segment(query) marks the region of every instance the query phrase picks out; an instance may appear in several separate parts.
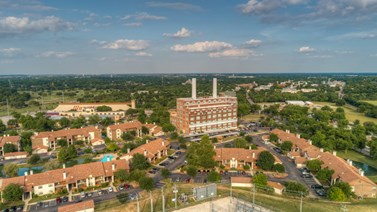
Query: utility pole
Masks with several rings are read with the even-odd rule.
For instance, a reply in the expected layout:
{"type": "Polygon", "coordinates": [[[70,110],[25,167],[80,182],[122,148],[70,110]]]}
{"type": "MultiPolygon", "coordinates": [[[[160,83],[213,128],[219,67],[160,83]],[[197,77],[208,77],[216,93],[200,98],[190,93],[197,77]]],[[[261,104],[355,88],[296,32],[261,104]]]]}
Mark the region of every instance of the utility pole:
{"type": "Polygon", "coordinates": [[[252,196],[253,200],[253,207],[255,207],[255,184],[252,184],[253,194],[253,198],[252,196]]]}
{"type": "Polygon", "coordinates": [[[300,198],[301,196],[300,201],[300,212],[302,212],[303,196],[303,192],[300,192],[300,198]]]}
{"type": "Polygon", "coordinates": [[[140,212],[139,200],[139,196],[140,195],[136,194],[137,206],[137,212],[140,212]]]}
{"type": "Polygon", "coordinates": [[[151,190],[150,192],[150,200],[151,212],[153,212],[153,200],[151,190]]]}
{"type": "Polygon", "coordinates": [[[174,187],[173,192],[175,195],[175,209],[177,209],[177,203],[178,199],[177,201],[177,195],[178,191],[176,187],[176,184],[174,184],[174,187]]]}
{"type": "Polygon", "coordinates": [[[161,188],[162,194],[162,212],[165,212],[165,200],[163,187],[161,188]]]}

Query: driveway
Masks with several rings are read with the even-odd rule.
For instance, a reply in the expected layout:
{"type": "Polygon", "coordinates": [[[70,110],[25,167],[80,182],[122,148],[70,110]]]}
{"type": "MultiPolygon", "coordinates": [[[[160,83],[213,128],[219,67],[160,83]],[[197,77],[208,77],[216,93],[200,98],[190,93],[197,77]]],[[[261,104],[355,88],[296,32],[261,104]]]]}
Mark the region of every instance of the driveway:
{"type": "Polygon", "coordinates": [[[315,197],[316,196],[312,190],[310,188],[311,185],[316,183],[312,183],[312,181],[308,181],[308,177],[307,179],[302,178],[300,173],[291,159],[284,155],[278,153],[273,150],[274,145],[270,144],[265,144],[263,140],[261,138],[262,135],[257,136],[253,136],[253,143],[257,144],[257,145],[266,149],[281,160],[285,168],[286,172],[287,174],[288,172],[288,177],[287,177],[283,179],[272,178],[269,180],[277,182],[294,181],[301,183],[308,186],[309,188],[309,196],[315,197]]]}

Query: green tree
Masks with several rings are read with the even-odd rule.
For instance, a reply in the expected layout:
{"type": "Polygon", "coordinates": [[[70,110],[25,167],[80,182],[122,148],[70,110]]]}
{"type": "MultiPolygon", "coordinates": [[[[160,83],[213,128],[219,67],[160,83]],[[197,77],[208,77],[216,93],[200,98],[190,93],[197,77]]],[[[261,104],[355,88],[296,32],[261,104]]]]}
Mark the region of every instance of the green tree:
{"type": "Polygon", "coordinates": [[[353,194],[352,189],[348,183],[346,182],[338,181],[340,182],[336,182],[333,186],[340,188],[348,199],[350,196],[351,198],[352,192],[353,194]]]}
{"type": "Polygon", "coordinates": [[[343,191],[339,187],[333,186],[327,191],[327,196],[330,200],[335,201],[342,201],[346,200],[346,196],[343,191]]]}
{"type": "Polygon", "coordinates": [[[13,202],[18,201],[22,199],[22,196],[24,192],[20,185],[15,184],[11,183],[12,184],[7,185],[3,191],[2,198],[8,202],[13,202]]]}
{"type": "Polygon", "coordinates": [[[269,140],[272,142],[277,142],[278,140],[278,136],[275,134],[271,133],[270,136],[269,140]]]}
{"type": "Polygon", "coordinates": [[[272,154],[268,151],[262,151],[259,155],[259,157],[257,161],[257,166],[264,170],[272,170],[273,166],[275,162],[275,159],[272,154]]]}
{"type": "Polygon", "coordinates": [[[215,171],[210,171],[208,175],[208,180],[209,182],[213,182],[215,183],[220,181],[221,179],[221,177],[219,173],[215,171]]]}
{"type": "Polygon", "coordinates": [[[243,138],[238,138],[234,140],[234,144],[235,148],[247,148],[247,141],[243,138]]]}
{"type": "Polygon", "coordinates": [[[144,126],[142,126],[142,134],[145,135],[149,135],[149,133],[150,133],[148,128],[144,126]]]}
{"type": "Polygon", "coordinates": [[[316,176],[318,180],[328,180],[326,181],[330,180],[331,177],[334,172],[334,171],[327,168],[323,169],[321,169],[317,172],[316,176]]]}
{"type": "Polygon", "coordinates": [[[0,118],[0,134],[3,134],[6,130],[7,127],[6,126],[0,118]]]}
{"type": "Polygon", "coordinates": [[[146,170],[147,169],[151,166],[150,163],[149,163],[144,155],[137,153],[136,153],[133,157],[131,161],[131,165],[132,169],[146,170]]]}
{"type": "Polygon", "coordinates": [[[293,144],[291,141],[284,141],[281,145],[281,149],[285,151],[291,151],[293,144]]]}
{"type": "Polygon", "coordinates": [[[58,145],[62,147],[64,147],[68,146],[68,144],[67,140],[63,139],[59,139],[57,142],[58,145]]]}
{"type": "Polygon", "coordinates": [[[314,172],[318,172],[321,168],[321,166],[323,163],[322,161],[315,159],[314,160],[310,160],[306,162],[306,166],[310,171],[314,172]]]}
{"type": "Polygon", "coordinates": [[[249,135],[247,135],[246,134],[245,139],[248,143],[251,143],[253,141],[253,137],[249,135]]]}
{"type": "Polygon", "coordinates": [[[304,185],[300,183],[296,182],[288,182],[286,183],[285,184],[286,188],[286,192],[287,194],[299,196],[302,191],[302,193],[303,195],[307,195],[308,191],[307,187],[304,185]]]}
{"type": "Polygon", "coordinates": [[[129,179],[127,180],[137,182],[140,181],[138,180],[146,176],[146,174],[144,170],[135,169],[137,170],[132,170],[129,174],[129,179]]]}
{"type": "Polygon", "coordinates": [[[93,116],[89,116],[88,123],[90,125],[96,125],[100,123],[101,122],[101,118],[97,115],[91,115],[93,116]]]}
{"type": "Polygon", "coordinates": [[[276,163],[278,164],[274,164],[273,167],[273,171],[275,171],[281,173],[285,172],[285,168],[282,164],[276,163]]]}
{"type": "Polygon", "coordinates": [[[114,173],[114,175],[115,179],[121,181],[119,182],[124,182],[128,180],[129,176],[126,170],[122,169],[118,170],[114,173]]]}
{"type": "Polygon", "coordinates": [[[126,132],[122,134],[121,138],[125,141],[130,141],[134,139],[134,137],[130,132],[126,132]]]}
{"type": "Polygon", "coordinates": [[[3,170],[6,176],[10,177],[14,177],[18,176],[18,166],[16,164],[10,163],[6,163],[4,166],[3,170]]]}
{"type": "Polygon", "coordinates": [[[165,168],[161,170],[161,176],[165,179],[167,179],[170,175],[171,174],[169,170],[165,168]]]}
{"type": "Polygon", "coordinates": [[[37,164],[40,160],[40,156],[36,154],[34,155],[33,155],[29,158],[28,163],[34,165],[32,164],[37,164]]]}
{"type": "Polygon", "coordinates": [[[171,132],[175,131],[175,126],[170,123],[164,123],[166,124],[162,125],[162,130],[165,132],[171,132]]]}
{"type": "Polygon", "coordinates": [[[99,106],[95,109],[99,112],[105,112],[112,111],[112,108],[108,106],[104,105],[103,106],[99,106]]]}
{"type": "Polygon", "coordinates": [[[76,157],[77,155],[77,151],[73,145],[69,145],[71,146],[61,148],[61,149],[58,154],[58,159],[59,161],[64,163],[65,162],[66,162],[71,159],[76,157]]]}
{"type": "Polygon", "coordinates": [[[62,128],[66,128],[70,126],[71,122],[68,118],[64,117],[62,117],[59,121],[59,123],[62,128]]]}
{"type": "Polygon", "coordinates": [[[195,166],[189,165],[186,170],[187,174],[188,175],[193,178],[197,175],[197,168],[195,166]]]}
{"type": "Polygon", "coordinates": [[[253,178],[253,183],[260,186],[266,186],[267,184],[267,176],[262,173],[258,173],[254,175],[253,178]]]}
{"type": "Polygon", "coordinates": [[[187,160],[189,165],[193,165],[199,167],[207,168],[211,168],[215,167],[216,163],[214,159],[215,153],[213,146],[208,136],[203,136],[199,144],[195,142],[191,143],[188,149],[187,160]]]}
{"type": "Polygon", "coordinates": [[[151,191],[154,187],[154,182],[152,178],[148,177],[142,177],[139,181],[140,188],[147,191],[151,191]]]}
{"type": "Polygon", "coordinates": [[[3,147],[4,154],[5,153],[15,152],[17,151],[17,147],[13,144],[7,143],[5,143],[3,147]]]}
{"type": "Polygon", "coordinates": [[[377,159],[377,139],[373,139],[370,143],[370,157],[374,159],[377,159]]]}
{"type": "Polygon", "coordinates": [[[114,142],[110,142],[112,143],[106,144],[106,149],[111,152],[114,152],[118,150],[119,149],[118,145],[114,142]]]}

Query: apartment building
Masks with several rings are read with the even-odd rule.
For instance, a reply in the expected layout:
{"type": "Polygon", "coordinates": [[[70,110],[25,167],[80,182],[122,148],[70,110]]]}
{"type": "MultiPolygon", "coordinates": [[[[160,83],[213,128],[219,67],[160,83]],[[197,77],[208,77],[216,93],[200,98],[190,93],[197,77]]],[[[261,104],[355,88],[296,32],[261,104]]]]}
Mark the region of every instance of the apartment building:
{"type": "Polygon", "coordinates": [[[43,195],[56,193],[63,189],[67,189],[68,191],[77,190],[80,188],[85,188],[95,186],[99,186],[103,183],[107,183],[114,182],[114,173],[119,170],[129,170],[129,166],[127,160],[115,160],[107,162],[99,162],[77,165],[72,167],[66,168],[58,169],[36,174],[33,174],[34,171],[26,172],[24,176],[0,179],[0,190],[1,194],[8,184],[19,184],[24,190],[23,200],[30,199],[32,198],[33,194],[38,195],[43,195]]]}
{"type": "Polygon", "coordinates": [[[5,154],[3,150],[5,144],[12,144],[16,147],[18,151],[20,151],[21,145],[21,137],[19,136],[12,136],[6,135],[2,137],[0,137],[0,155],[3,156],[5,154]]]}
{"type": "Polygon", "coordinates": [[[295,162],[298,167],[306,165],[306,161],[315,159],[319,160],[323,162],[322,168],[327,168],[333,170],[334,172],[331,179],[331,185],[339,181],[346,182],[351,186],[353,192],[357,195],[362,197],[371,198],[377,198],[377,185],[372,181],[364,175],[364,171],[353,166],[351,160],[345,160],[341,158],[336,156],[336,152],[326,152],[321,148],[312,145],[311,141],[301,138],[299,134],[293,134],[288,131],[278,130],[280,129],[275,129],[270,132],[275,134],[279,137],[279,142],[290,141],[294,144],[293,145],[292,149],[288,154],[295,162]]]}
{"type": "Polygon", "coordinates": [[[42,153],[46,153],[50,149],[56,149],[57,145],[57,141],[63,139],[67,141],[68,145],[72,145],[77,141],[83,141],[89,144],[94,145],[99,145],[104,144],[104,140],[102,139],[101,130],[96,126],[91,126],[75,129],[66,129],[55,131],[36,133],[32,138],[32,143],[33,153],[38,154],[42,153]]]}
{"type": "Polygon", "coordinates": [[[161,138],[157,138],[157,139],[150,141],[147,140],[146,144],[144,144],[130,151],[124,156],[121,157],[121,159],[131,160],[133,156],[134,155],[138,153],[144,155],[150,163],[154,163],[158,159],[168,155],[168,151],[170,147],[170,142],[161,138]]]}
{"type": "MultiPolygon", "coordinates": [[[[251,170],[257,168],[256,165],[257,160],[261,152],[266,150],[266,149],[259,147],[259,148],[255,150],[251,149],[237,148],[218,148],[214,147],[215,149],[215,154],[214,158],[217,164],[225,166],[225,169],[234,169],[243,170],[244,165],[245,166],[249,166],[251,170]]],[[[276,156],[275,158],[275,162],[277,163],[281,163],[281,162],[276,156]]]]}
{"type": "Polygon", "coordinates": [[[232,130],[237,128],[237,97],[222,96],[222,97],[217,96],[217,79],[213,78],[213,95],[210,97],[201,97],[197,98],[196,93],[196,79],[192,78],[192,98],[177,98],[177,106],[176,110],[170,110],[170,121],[177,129],[177,131],[182,133],[185,135],[194,135],[232,130]]]}
{"type": "Polygon", "coordinates": [[[112,140],[121,139],[121,137],[123,134],[124,133],[132,131],[135,131],[137,136],[140,137],[138,136],[142,135],[142,123],[138,121],[131,121],[133,122],[120,123],[114,124],[116,125],[111,125],[106,128],[107,137],[112,140]]]}

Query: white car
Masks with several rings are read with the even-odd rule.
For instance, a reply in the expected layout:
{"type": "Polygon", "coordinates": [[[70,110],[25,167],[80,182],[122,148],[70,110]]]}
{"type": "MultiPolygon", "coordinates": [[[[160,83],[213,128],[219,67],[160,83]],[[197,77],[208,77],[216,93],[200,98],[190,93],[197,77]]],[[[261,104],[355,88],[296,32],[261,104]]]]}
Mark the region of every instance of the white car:
{"type": "Polygon", "coordinates": [[[85,192],[81,192],[80,196],[81,198],[85,198],[86,197],[86,193],[85,192]]]}
{"type": "Polygon", "coordinates": [[[108,190],[108,192],[113,192],[113,188],[111,187],[109,187],[108,190]]]}

